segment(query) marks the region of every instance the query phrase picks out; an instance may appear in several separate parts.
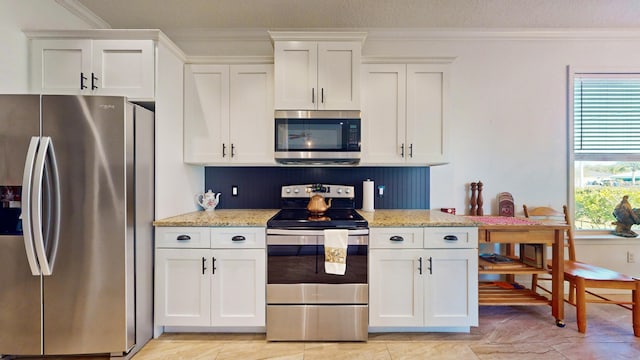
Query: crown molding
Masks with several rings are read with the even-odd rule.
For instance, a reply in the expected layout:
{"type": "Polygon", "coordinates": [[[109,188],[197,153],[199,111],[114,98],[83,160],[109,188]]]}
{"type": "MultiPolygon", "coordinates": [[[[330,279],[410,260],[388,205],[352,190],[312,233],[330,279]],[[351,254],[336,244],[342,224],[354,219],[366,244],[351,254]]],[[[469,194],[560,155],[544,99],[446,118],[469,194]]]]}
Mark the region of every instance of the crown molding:
{"type": "Polygon", "coordinates": [[[111,25],[98,16],[83,5],[77,0],[54,0],[58,4],[86,23],[94,28],[101,29],[111,29],[111,25]]]}
{"type": "Polygon", "coordinates": [[[185,63],[190,64],[274,64],[274,60],[273,56],[187,56],[185,62],[185,63]]]}
{"type": "Polygon", "coordinates": [[[599,29],[573,28],[542,29],[524,28],[463,28],[457,29],[449,28],[415,29],[367,29],[367,41],[416,41],[439,40],[610,40],[614,39],[627,40],[640,40],[640,28],[603,28],[599,29]]]}
{"type": "Polygon", "coordinates": [[[330,29],[272,30],[264,28],[255,28],[219,29],[210,28],[206,29],[163,29],[165,33],[177,43],[198,41],[205,42],[259,42],[279,40],[317,40],[344,41],[348,40],[365,41],[454,41],[477,40],[586,40],[640,40],[640,28],[634,28],[570,29],[566,28],[548,29],[518,28],[466,28],[462,29],[446,28],[414,28],[410,29],[400,28],[338,29],[330,29]]]}
{"type": "Polygon", "coordinates": [[[392,56],[362,56],[360,61],[364,64],[380,64],[397,63],[420,64],[450,64],[455,61],[456,57],[412,57],[400,56],[396,57],[392,56]]]}
{"type": "Polygon", "coordinates": [[[267,29],[258,29],[256,28],[248,29],[243,28],[231,29],[203,28],[199,29],[195,28],[193,29],[167,29],[163,30],[166,34],[177,42],[186,41],[266,41],[270,41],[269,35],[267,29]]]}
{"type": "Polygon", "coordinates": [[[341,31],[337,30],[312,30],[299,31],[285,30],[268,30],[269,35],[273,41],[357,41],[364,43],[367,36],[367,32],[357,31],[349,31],[345,30],[341,31]]]}

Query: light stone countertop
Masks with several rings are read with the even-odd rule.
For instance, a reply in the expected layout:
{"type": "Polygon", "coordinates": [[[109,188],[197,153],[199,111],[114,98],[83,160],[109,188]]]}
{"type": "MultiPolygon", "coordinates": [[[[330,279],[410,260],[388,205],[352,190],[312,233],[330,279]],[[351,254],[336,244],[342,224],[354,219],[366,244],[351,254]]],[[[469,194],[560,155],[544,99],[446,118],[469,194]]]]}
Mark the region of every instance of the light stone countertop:
{"type": "Polygon", "coordinates": [[[373,227],[477,227],[479,223],[465,217],[453,215],[436,210],[404,209],[380,209],[373,212],[368,212],[360,210],[358,211],[368,222],[370,228],[373,227]]]}
{"type": "MultiPolygon", "coordinates": [[[[276,209],[220,209],[211,211],[197,211],[154,221],[153,225],[159,227],[175,227],[182,226],[189,227],[246,226],[250,227],[257,226],[265,227],[268,220],[280,210],[276,209]]],[[[480,224],[465,217],[448,214],[437,210],[388,210],[380,209],[373,212],[358,211],[368,222],[370,227],[474,227],[480,224]]]]}
{"type": "Polygon", "coordinates": [[[209,226],[213,227],[222,226],[257,227],[265,227],[268,220],[280,210],[278,209],[220,209],[211,211],[197,211],[157,220],[153,222],[153,225],[159,227],[205,227],[209,226]]]}

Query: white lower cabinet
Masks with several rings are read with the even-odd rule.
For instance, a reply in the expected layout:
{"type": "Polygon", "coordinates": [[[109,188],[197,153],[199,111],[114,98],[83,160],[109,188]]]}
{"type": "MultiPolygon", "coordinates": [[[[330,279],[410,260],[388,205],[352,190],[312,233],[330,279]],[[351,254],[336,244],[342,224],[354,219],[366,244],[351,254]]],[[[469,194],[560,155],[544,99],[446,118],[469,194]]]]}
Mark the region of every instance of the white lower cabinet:
{"type": "Polygon", "coordinates": [[[372,228],[370,235],[370,275],[369,324],[372,329],[382,328],[465,328],[478,325],[477,228],[465,228],[435,227],[431,228],[372,228]]]}
{"type": "Polygon", "coordinates": [[[265,326],[265,228],[156,228],[157,244],[155,266],[155,324],[161,326],[247,327],[265,326]]]}
{"type": "Polygon", "coordinates": [[[155,263],[155,325],[180,326],[209,326],[211,322],[211,303],[210,299],[211,287],[211,274],[205,271],[206,263],[209,259],[210,249],[157,249],[155,263]]]}
{"type": "Polygon", "coordinates": [[[392,250],[370,249],[370,266],[369,279],[370,283],[369,316],[369,323],[370,327],[381,326],[422,326],[424,322],[424,314],[423,297],[424,281],[418,270],[418,261],[419,255],[414,250],[392,250]]]}

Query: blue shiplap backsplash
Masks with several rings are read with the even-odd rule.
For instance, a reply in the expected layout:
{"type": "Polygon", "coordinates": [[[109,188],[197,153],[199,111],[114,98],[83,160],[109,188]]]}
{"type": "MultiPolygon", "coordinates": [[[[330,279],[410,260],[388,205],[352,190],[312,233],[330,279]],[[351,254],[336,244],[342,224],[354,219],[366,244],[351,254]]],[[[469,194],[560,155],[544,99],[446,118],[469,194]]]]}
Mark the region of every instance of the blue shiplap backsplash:
{"type": "Polygon", "coordinates": [[[351,185],[355,187],[356,208],[362,208],[362,182],[367,179],[374,180],[376,187],[375,208],[382,209],[428,209],[430,204],[429,193],[429,167],[205,167],[205,191],[209,189],[222,193],[219,204],[217,208],[230,209],[273,209],[280,208],[280,189],[282,185],[323,183],[328,184],[351,185]],[[380,184],[386,186],[383,198],[377,197],[377,188],[380,184]],[[239,195],[234,197],[230,194],[233,185],[239,186],[239,195]]]}

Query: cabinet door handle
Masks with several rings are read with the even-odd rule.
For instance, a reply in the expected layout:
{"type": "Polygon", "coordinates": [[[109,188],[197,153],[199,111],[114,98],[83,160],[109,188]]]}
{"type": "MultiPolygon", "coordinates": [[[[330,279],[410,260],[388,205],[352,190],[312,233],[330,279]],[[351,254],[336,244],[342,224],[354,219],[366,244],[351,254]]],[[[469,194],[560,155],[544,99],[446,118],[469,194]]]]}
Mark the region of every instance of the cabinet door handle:
{"type": "Polygon", "coordinates": [[[87,80],[87,77],[85,77],[82,71],[80,74],[80,89],[83,90],[87,88],[87,87],[84,83],[85,80],[87,80]]]}
{"type": "Polygon", "coordinates": [[[316,104],[315,103],[315,88],[312,88],[312,103],[316,104]]]}
{"type": "Polygon", "coordinates": [[[246,240],[245,236],[239,235],[237,235],[232,237],[232,241],[237,242],[244,241],[246,240]]]}
{"type": "Polygon", "coordinates": [[[412,159],[413,155],[413,144],[410,144],[409,149],[409,157],[411,157],[412,159]]]}
{"type": "Polygon", "coordinates": [[[391,236],[389,240],[391,241],[398,242],[404,241],[404,238],[402,236],[394,235],[395,236],[391,236]]]}
{"type": "Polygon", "coordinates": [[[235,147],[233,143],[231,143],[231,157],[233,158],[235,155],[235,147]]]}
{"type": "Polygon", "coordinates": [[[222,145],[222,157],[224,158],[226,155],[226,145],[224,142],[222,145]]]}
{"type": "Polygon", "coordinates": [[[419,269],[419,274],[422,275],[422,270],[423,272],[422,265],[422,257],[419,257],[419,264],[418,271],[419,269]]]}
{"type": "Polygon", "coordinates": [[[325,89],[321,88],[321,103],[325,104],[324,103],[324,90],[325,89]]]}
{"type": "Polygon", "coordinates": [[[91,90],[94,90],[98,88],[99,87],[95,84],[98,79],[94,74],[92,71],[91,76],[91,90]]]}
{"type": "Polygon", "coordinates": [[[215,257],[212,257],[212,274],[215,274],[216,267],[215,264],[216,260],[215,257]]]}
{"type": "Polygon", "coordinates": [[[404,159],[405,154],[404,156],[404,151],[405,147],[404,143],[402,143],[401,148],[401,158],[402,156],[404,159]]]}
{"type": "Polygon", "coordinates": [[[433,266],[432,261],[432,257],[429,257],[428,262],[429,260],[429,266],[428,268],[430,276],[432,273],[432,268],[433,266]]]}
{"type": "Polygon", "coordinates": [[[182,234],[184,235],[180,235],[175,238],[179,241],[186,241],[191,240],[191,237],[188,235],[186,235],[182,234]]]}
{"type": "Polygon", "coordinates": [[[458,237],[454,235],[446,235],[445,237],[444,235],[444,240],[447,241],[458,241],[458,237]]]}
{"type": "Polygon", "coordinates": [[[202,257],[202,274],[204,275],[207,268],[206,267],[206,258],[204,257],[202,257]]]}

